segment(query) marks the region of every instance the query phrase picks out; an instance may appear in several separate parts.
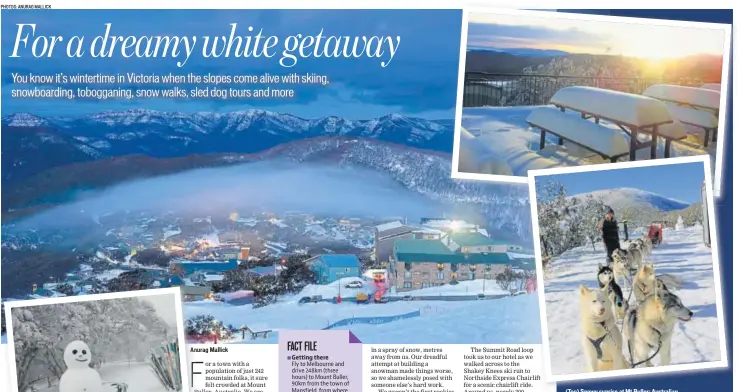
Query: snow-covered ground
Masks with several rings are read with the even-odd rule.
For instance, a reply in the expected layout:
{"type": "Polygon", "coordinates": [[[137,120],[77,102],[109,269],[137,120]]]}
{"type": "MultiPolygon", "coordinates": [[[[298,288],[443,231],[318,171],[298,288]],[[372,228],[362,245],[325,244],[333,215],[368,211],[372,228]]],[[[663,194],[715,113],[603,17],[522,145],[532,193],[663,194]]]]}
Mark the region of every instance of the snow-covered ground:
{"type": "MultiPolygon", "coordinates": [[[[519,106],[515,107],[497,107],[463,108],[462,126],[487,146],[493,154],[508,164],[515,176],[527,176],[527,170],[566,166],[573,166],[608,162],[581,148],[568,142],[561,146],[557,146],[555,137],[548,135],[548,142],[543,150],[539,150],[540,132],[531,130],[525,120],[529,113],[539,106],[519,106]]],[[[715,168],[715,148],[712,143],[707,150],[680,143],[672,143],[671,157],[711,154],[711,167],[715,168]]],[[[698,132],[687,125],[692,143],[702,145],[702,140],[697,138],[698,132]]],[[[650,149],[645,148],[637,151],[637,160],[649,159],[650,149]]],[[[664,142],[661,138],[656,156],[664,157],[664,142]]],[[[646,134],[639,137],[647,139],[646,134]]],[[[626,140],[630,138],[625,134],[626,140]]]]}
{"type": "MultiPolygon", "coordinates": [[[[672,341],[672,364],[680,364],[717,361],[721,359],[719,328],[718,322],[711,250],[703,244],[702,226],[693,226],[682,230],[664,229],[664,243],[654,249],[650,259],[659,274],[672,274],[682,279],[683,285],[675,292],[694,313],[693,319],[685,324],[677,324],[672,341]]],[[[596,278],[598,263],[605,263],[605,252],[600,248],[595,252],[590,245],[572,250],[552,259],[546,271],[545,288],[545,298],[552,374],[561,375],[581,373],[585,371],[586,364],[581,344],[578,288],[580,284],[592,288],[599,287],[596,278]]],[[[622,288],[626,297],[630,292],[630,288],[622,288]]],[[[627,347],[625,343],[625,355],[628,359],[627,347]]],[[[654,361],[658,366],[658,358],[654,361]]]]}
{"type": "Polygon", "coordinates": [[[494,279],[477,279],[472,281],[462,281],[455,285],[447,285],[434,287],[430,287],[411,291],[401,292],[396,295],[429,296],[456,296],[460,295],[467,296],[476,295],[482,293],[489,295],[506,295],[510,292],[501,289],[494,279]]]}
{"type": "MultiPolygon", "coordinates": [[[[166,392],[167,390],[159,381],[153,372],[148,363],[140,362],[118,362],[103,365],[98,371],[104,383],[124,383],[128,385],[128,391],[141,392],[166,392]]],[[[47,382],[42,382],[36,385],[38,392],[57,392],[59,386],[55,385],[49,388],[47,382]]],[[[107,385],[103,392],[112,392],[116,390],[108,385],[107,385]]]]}
{"type": "MultiPolygon", "coordinates": [[[[308,297],[316,295],[320,295],[324,298],[335,298],[339,293],[341,297],[350,297],[362,292],[372,294],[377,290],[372,279],[365,277],[361,278],[357,277],[347,277],[326,285],[308,285],[297,295],[291,299],[297,301],[303,297],[308,297]],[[363,282],[363,286],[359,288],[347,288],[346,286],[352,282],[363,282]]],[[[483,292],[487,295],[494,295],[509,294],[509,292],[500,289],[495,280],[491,279],[485,281],[482,279],[477,279],[473,281],[462,281],[455,285],[447,285],[400,292],[395,295],[430,296],[443,296],[476,295],[483,292]]],[[[392,296],[391,292],[387,291],[388,295],[392,296]]]]}
{"type": "MultiPolygon", "coordinates": [[[[210,301],[191,302],[183,304],[185,318],[201,315],[210,315],[223,322],[238,327],[246,325],[254,331],[263,330],[315,330],[324,328],[340,320],[358,317],[390,317],[420,311],[422,316],[380,324],[358,324],[340,328],[352,330],[364,343],[388,344],[431,343],[460,344],[538,344],[541,340],[539,322],[538,300],[535,294],[486,300],[456,301],[394,301],[383,304],[359,304],[352,302],[336,304],[327,302],[299,304],[298,300],[302,297],[312,295],[321,295],[326,298],[336,297],[339,286],[343,296],[351,296],[360,291],[371,292],[375,290],[373,284],[367,282],[361,289],[346,289],[343,282],[361,278],[344,278],[341,284],[307,286],[300,294],[284,298],[275,304],[255,309],[250,306],[234,306],[223,303],[210,301]]],[[[467,294],[474,295],[482,291],[483,282],[478,280],[451,286],[445,286],[408,292],[414,295],[456,295],[467,294]]],[[[277,343],[277,333],[273,333],[266,339],[247,340],[242,343],[277,343]]],[[[487,294],[503,294],[494,282],[489,280],[486,289],[487,294]]]]}

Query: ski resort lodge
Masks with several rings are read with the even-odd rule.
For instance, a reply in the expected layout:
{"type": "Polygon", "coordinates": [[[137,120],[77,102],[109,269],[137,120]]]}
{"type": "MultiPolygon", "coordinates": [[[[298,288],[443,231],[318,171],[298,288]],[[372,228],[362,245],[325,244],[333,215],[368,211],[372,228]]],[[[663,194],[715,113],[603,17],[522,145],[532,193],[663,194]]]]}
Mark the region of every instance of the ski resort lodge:
{"type": "Polygon", "coordinates": [[[394,242],[393,254],[389,267],[391,283],[399,291],[412,290],[443,285],[464,280],[485,279],[492,279],[508,266],[513,266],[513,262],[508,255],[508,245],[499,243],[478,232],[450,234],[441,239],[399,239],[394,242]]]}
{"type": "Polygon", "coordinates": [[[463,280],[483,279],[492,279],[508,266],[519,268],[535,268],[531,259],[511,259],[509,253],[525,252],[521,246],[489,238],[487,231],[474,224],[458,220],[434,218],[423,218],[417,227],[397,221],[376,226],[375,237],[375,253],[376,261],[387,266],[391,284],[398,291],[405,291],[444,285],[463,280]]]}

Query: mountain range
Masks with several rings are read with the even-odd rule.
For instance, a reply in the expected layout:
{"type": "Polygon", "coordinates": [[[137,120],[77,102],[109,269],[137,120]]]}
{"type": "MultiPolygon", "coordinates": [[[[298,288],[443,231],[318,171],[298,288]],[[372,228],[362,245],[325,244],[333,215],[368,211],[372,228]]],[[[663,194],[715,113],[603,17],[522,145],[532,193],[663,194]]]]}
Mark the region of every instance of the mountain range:
{"type": "Polygon", "coordinates": [[[196,168],[216,167],[275,159],[329,163],[333,165],[367,168],[388,176],[405,187],[434,200],[476,206],[489,221],[489,226],[528,241],[531,236],[530,214],[527,194],[525,186],[453,180],[450,176],[453,124],[450,120],[433,121],[396,115],[363,121],[350,120],[334,117],[312,120],[272,112],[258,111],[218,114],[213,113],[201,114],[166,113],[144,110],[132,110],[123,112],[108,112],[76,118],[44,118],[28,114],[16,114],[3,118],[3,221],[15,219],[74,199],[79,193],[111,186],[126,181],[177,173],[196,168]]]}
{"type": "Polygon", "coordinates": [[[630,78],[637,77],[644,77],[667,81],[698,80],[707,83],[720,83],[723,60],[722,56],[701,54],[675,59],[664,60],[659,65],[653,64],[654,68],[658,67],[656,71],[646,72],[645,60],[608,54],[570,53],[558,50],[521,48],[507,49],[495,49],[469,48],[466,55],[465,68],[466,72],[475,73],[510,74],[518,75],[523,73],[526,68],[536,69],[540,66],[546,66],[554,60],[566,59],[574,65],[575,69],[568,71],[574,73],[570,76],[588,76],[579,73],[579,67],[590,68],[596,63],[612,71],[613,76],[630,78]]]}
{"type": "Polygon", "coordinates": [[[572,53],[566,51],[550,49],[519,48],[500,48],[496,49],[490,48],[483,48],[469,47],[467,49],[467,53],[477,52],[482,53],[488,52],[499,53],[508,53],[508,54],[526,57],[553,57],[569,55],[572,53]]]}
{"type": "Polygon", "coordinates": [[[260,110],[226,113],[174,113],[137,109],[119,112],[106,112],[78,117],[63,117],[45,118],[26,113],[18,113],[2,118],[2,177],[3,185],[16,184],[55,167],[129,155],[144,155],[156,158],[177,158],[196,154],[255,153],[289,142],[317,137],[336,136],[371,139],[436,151],[452,152],[453,124],[450,120],[432,121],[393,114],[370,120],[350,120],[337,117],[328,117],[310,120],[290,115],[260,110]]]}
{"type": "MultiPolygon", "coordinates": [[[[614,188],[616,189],[602,190],[571,196],[583,200],[589,195],[600,200],[606,205],[611,207],[616,213],[619,216],[628,210],[639,211],[646,211],[651,210],[661,212],[665,212],[681,210],[688,208],[691,204],[654,193],[643,190],[632,188],[614,188]]],[[[698,194],[701,192],[698,187],[698,194]]]]}

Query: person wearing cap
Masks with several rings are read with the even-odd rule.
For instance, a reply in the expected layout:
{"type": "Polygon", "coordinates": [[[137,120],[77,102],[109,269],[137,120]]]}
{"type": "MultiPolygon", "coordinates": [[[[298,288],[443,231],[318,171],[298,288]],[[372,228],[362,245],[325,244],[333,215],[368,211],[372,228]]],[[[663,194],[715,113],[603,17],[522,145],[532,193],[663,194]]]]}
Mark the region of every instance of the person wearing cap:
{"type": "Polygon", "coordinates": [[[607,252],[607,259],[609,263],[612,263],[612,254],[616,249],[620,249],[620,239],[618,222],[615,219],[613,209],[608,207],[607,213],[604,219],[599,223],[598,229],[602,235],[604,245],[607,252]]]}

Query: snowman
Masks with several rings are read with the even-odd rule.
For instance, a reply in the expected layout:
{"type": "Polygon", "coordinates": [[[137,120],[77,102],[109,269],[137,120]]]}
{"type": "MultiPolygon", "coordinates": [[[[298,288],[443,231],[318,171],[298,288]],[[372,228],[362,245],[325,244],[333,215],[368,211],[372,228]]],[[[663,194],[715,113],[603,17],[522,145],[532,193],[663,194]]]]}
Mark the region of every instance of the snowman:
{"type": "Polygon", "coordinates": [[[73,341],[66,346],[64,353],[64,359],[67,369],[61,377],[59,384],[59,392],[102,392],[102,379],[96,370],[90,367],[91,357],[91,352],[87,344],[81,341],[73,341]]]}

